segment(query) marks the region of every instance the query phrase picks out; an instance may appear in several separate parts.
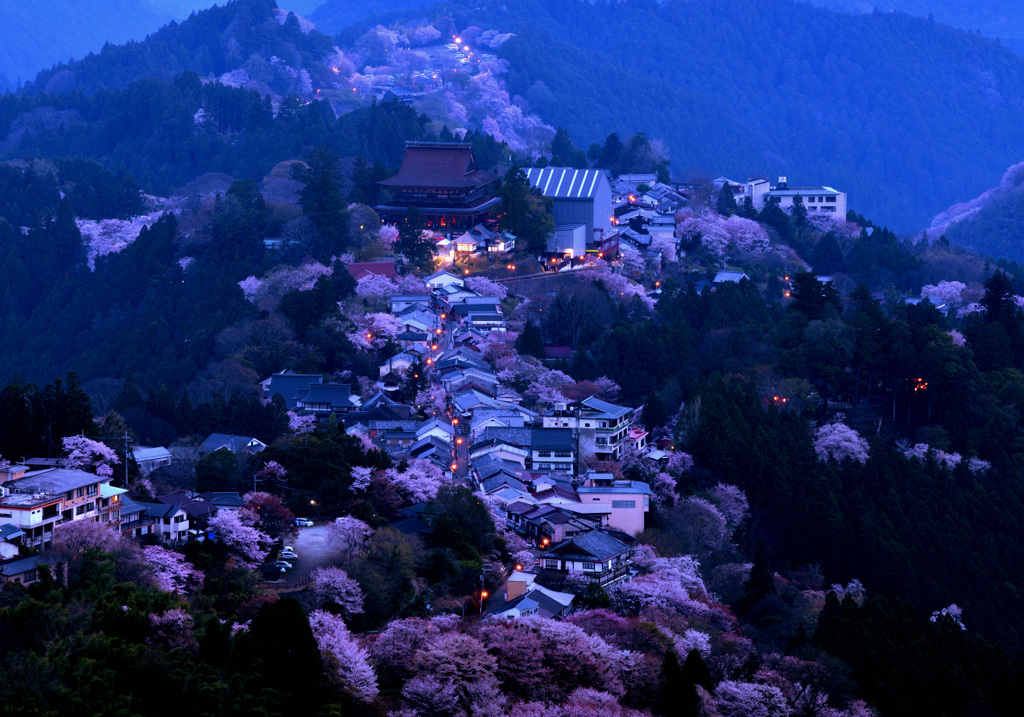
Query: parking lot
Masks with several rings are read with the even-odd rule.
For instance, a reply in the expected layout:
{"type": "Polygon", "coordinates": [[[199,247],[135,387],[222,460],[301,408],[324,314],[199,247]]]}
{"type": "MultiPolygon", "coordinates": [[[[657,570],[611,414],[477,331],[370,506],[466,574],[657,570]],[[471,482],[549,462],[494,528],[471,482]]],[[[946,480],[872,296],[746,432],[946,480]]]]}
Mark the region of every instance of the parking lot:
{"type": "Polygon", "coordinates": [[[326,544],[327,530],[327,523],[318,523],[313,526],[297,528],[294,536],[284,540],[285,544],[292,546],[295,552],[299,557],[299,561],[290,561],[293,565],[293,569],[281,575],[282,579],[290,582],[306,580],[315,568],[330,565],[330,552],[326,544]]]}

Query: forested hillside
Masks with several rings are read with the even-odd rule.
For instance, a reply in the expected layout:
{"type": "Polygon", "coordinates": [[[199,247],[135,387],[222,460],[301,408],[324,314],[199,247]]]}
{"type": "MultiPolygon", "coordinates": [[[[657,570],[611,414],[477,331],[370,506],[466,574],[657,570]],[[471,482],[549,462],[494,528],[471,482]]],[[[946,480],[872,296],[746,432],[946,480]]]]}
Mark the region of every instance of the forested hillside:
{"type": "Polygon", "coordinates": [[[963,30],[980,32],[991,38],[996,38],[1019,53],[1024,54],[1024,7],[1019,3],[1002,0],[973,0],[969,3],[958,0],[812,0],[813,4],[833,9],[859,13],[882,12],[900,12],[921,17],[927,17],[963,30]]]}
{"type": "MultiPolygon", "coordinates": [[[[674,173],[695,166],[743,180],[748,174],[786,175],[793,184],[827,184],[849,192],[850,206],[902,231],[925,225],[936,213],[995,184],[1009,163],[1024,155],[1024,136],[1017,130],[1024,122],[1024,60],[987,38],[900,14],[847,15],[786,0],[769,3],[742,0],[726,5],[710,0],[593,4],[579,0],[554,3],[526,0],[516,3],[490,2],[476,9],[458,3],[439,6],[427,14],[452,17],[457,28],[471,26],[517,33],[498,53],[511,63],[506,79],[511,94],[521,96],[549,125],[567,127],[580,147],[601,141],[611,131],[627,136],[641,130],[667,145],[674,173]]],[[[324,18],[337,1],[320,7],[317,15],[324,18]]]]}
{"type": "Polygon", "coordinates": [[[12,90],[33,79],[39,71],[59,62],[82,58],[92,52],[99,52],[106,43],[118,44],[131,40],[142,40],[165,23],[169,16],[155,10],[141,0],[104,0],[100,2],[76,2],[72,0],[38,0],[30,3],[5,3],[3,21],[0,25],[0,91],[12,90]]]}

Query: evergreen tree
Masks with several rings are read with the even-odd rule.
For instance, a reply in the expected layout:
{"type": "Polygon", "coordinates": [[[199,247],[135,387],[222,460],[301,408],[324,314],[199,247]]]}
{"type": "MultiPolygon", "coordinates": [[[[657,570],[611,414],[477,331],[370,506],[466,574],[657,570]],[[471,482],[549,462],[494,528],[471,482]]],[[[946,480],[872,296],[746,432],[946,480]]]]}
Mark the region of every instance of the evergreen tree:
{"type": "Polygon", "coordinates": [[[304,184],[299,197],[305,215],[311,219],[320,237],[317,255],[326,256],[342,251],[347,243],[347,206],[342,193],[342,178],[339,157],[327,147],[319,147],[310,151],[305,160],[305,165],[293,165],[293,176],[304,184]]]}
{"type": "Polygon", "coordinates": [[[399,225],[399,237],[395,244],[396,248],[414,265],[425,271],[430,270],[434,252],[434,247],[432,241],[424,235],[425,223],[419,209],[415,207],[409,207],[399,225]]]}
{"type": "Polygon", "coordinates": [[[528,320],[522,332],[516,341],[516,348],[522,354],[533,356],[542,360],[545,356],[543,339],[540,330],[532,320],[528,320]]]}
{"type": "Polygon", "coordinates": [[[736,204],[733,190],[727,182],[723,184],[716,203],[716,209],[718,213],[724,216],[733,215],[736,211],[736,204]]]}

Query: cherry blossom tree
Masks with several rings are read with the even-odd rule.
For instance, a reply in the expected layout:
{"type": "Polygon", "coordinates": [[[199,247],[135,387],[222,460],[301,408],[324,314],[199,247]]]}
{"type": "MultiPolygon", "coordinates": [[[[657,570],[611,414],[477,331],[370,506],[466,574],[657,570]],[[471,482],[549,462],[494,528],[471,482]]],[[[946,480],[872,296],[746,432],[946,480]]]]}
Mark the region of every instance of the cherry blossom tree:
{"type": "Polygon", "coordinates": [[[270,535],[252,526],[255,519],[244,510],[223,511],[209,521],[209,527],[216,533],[216,539],[225,545],[233,555],[238,566],[247,569],[253,569],[263,562],[267,554],[271,540],[270,535]]]}
{"type": "Polygon", "coordinates": [[[288,414],[289,429],[296,435],[310,432],[315,428],[316,418],[314,414],[302,415],[297,414],[289,410],[288,414]]]}
{"type": "Polygon", "coordinates": [[[377,447],[366,433],[356,428],[352,428],[347,431],[347,435],[351,436],[359,441],[365,453],[366,452],[377,449],[377,447]]]}
{"type": "Polygon", "coordinates": [[[431,25],[421,26],[415,29],[412,34],[412,42],[418,45],[425,45],[437,41],[442,37],[441,32],[431,25]]]}
{"type": "Polygon", "coordinates": [[[815,451],[820,461],[836,460],[840,462],[848,459],[864,464],[868,457],[868,443],[857,432],[839,421],[821,426],[816,430],[813,443],[815,451]]]}
{"type": "Polygon", "coordinates": [[[634,278],[641,276],[646,268],[646,264],[640,251],[631,245],[622,243],[619,250],[621,264],[625,273],[634,278]]]}
{"type": "Polygon", "coordinates": [[[962,620],[962,609],[954,603],[946,607],[933,612],[930,617],[930,621],[934,623],[938,623],[946,619],[950,621],[962,631],[967,631],[962,620]]]}
{"type": "Polygon", "coordinates": [[[377,679],[368,659],[368,653],[351,634],[341,618],[323,610],[315,610],[310,615],[310,626],[322,655],[327,673],[347,691],[360,701],[369,702],[375,699],[379,692],[377,679]]]}
{"type": "Polygon", "coordinates": [[[963,304],[962,293],[966,290],[966,286],[963,282],[955,281],[941,281],[936,285],[926,285],[922,287],[921,292],[922,297],[928,298],[931,302],[937,306],[945,305],[954,309],[959,309],[963,304]]]}
{"type": "MultiPolygon", "coordinates": [[[[496,676],[497,662],[479,639],[456,632],[448,632],[439,635],[427,643],[415,656],[414,665],[418,677],[428,676],[445,684],[455,686],[458,708],[441,714],[464,714],[499,717],[504,714],[505,698],[500,692],[496,676]]],[[[411,702],[411,695],[402,694],[411,702]]]]}
{"type": "Polygon", "coordinates": [[[955,346],[962,347],[966,346],[966,340],[964,336],[961,332],[954,330],[948,332],[955,346]]]}
{"type": "Polygon", "coordinates": [[[152,633],[147,642],[165,647],[167,649],[183,648],[191,651],[198,648],[198,643],[194,636],[194,621],[191,615],[185,610],[181,608],[174,608],[161,613],[150,613],[148,617],[152,633]]]}
{"type": "Polygon", "coordinates": [[[103,443],[81,436],[71,436],[63,439],[62,444],[67,457],[60,461],[63,468],[89,471],[101,477],[109,477],[113,475],[112,466],[120,463],[120,459],[114,451],[103,443]]]}
{"type": "Polygon", "coordinates": [[[483,296],[492,296],[503,300],[507,297],[508,291],[507,287],[494,281],[482,276],[472,276],[465,279],[466,287],[472,290],[483,296]]]}
{"type": "Polygon", "coordinates": [[[109,524],[85,520],[76,520],[56,525],[53,531],[53,550],[60,556],[71,557],[79,555],[89,549],[104,551],[110,551],[116,548],[120,540],[120,535],[109,524]]]}
{"type": "Polygon", "coordinates": [[[784,717],[790,714],[789,706],[780,689],[773,686],[726,680],[718,684],[715,692],[716,706],[722,717],[784,717]]]}
{"type": "Polygon", "coordinates": [[[669,473],[678,477],[688,471],[693,467],[694,463],[693,459],[691,455],[682,451],[676,451],[669,457],[666,468],[669,473]]]}
{"type": "Polygon", "coordinates": [[[431,461],[423,460],[413,460],[405,471],[401,472],[394,468],[386,470],[384,474],[385,478],[393,483],[402,495],[414,503],[428,502],[435,498],[438,491],[445,482],[441,469],[431,461]]]}
{"type": "Polygon", "coordinates": [[[427,416],[437,416],[445,414],[448,404],[448,395],[445,389],[442,385],[432,385],[418,391],[414,399],[414,404],[417,408],[421,408],[427,416]]]}
{"type": "Polygon", "coordinates": [[[374,350],[383,348],[389,341],[393,341],[402,329],[401,319],[389,313],[369,313],[358,317],[355,322],[358,330],[347,335],[350,341],[356,346],[365,350],[374,350]]]}
{"type": "Polygon", "coordinates": [[[652,237],[651,244],[651,250],[661,254],[665,261],[672,263],[677,262],[677,248],[678,244],[676,239],[660,236],[652,237]]]}
{"type": "Polygon", "coordinates": [[[425,643],[439,633],[439,629],[430,621],[416,618],[391,621],[387,627],[370,646],[370,650],[373,662],[384,684],[395,684],[412,676],[414,669],[414,658],[425,643]]]}
{"type": "Polygon", "coordinates": [[[653,477],[650,483],[650,487],[654,495],[655,502],[664,506],[672,506],[679,500],[679,496],[676,491],[677,485],[676,477],[664,472],[658,472],[653,477]]]}
{"type": "Polygon", "coordinates": [[[345,617],[350,617],[363,612],[363,594],[357,581],[349,576],[343,569],[335,567],[318,567],[311,574],[314,593],[321,602],[331,601],[337,604],[345,617]]]}
{"type": "Polygon", "coordinates": [[[743,521],[749,513],[749,503],[743,491],[734,485],[719,483],[709,490],[709,496],[725,519],[730,532],[734,531],[743,521]]]}
{"type": "Polygon", "coordinates": [[[399,293],[399,288],[396,282],[387,277],[370,273],[358,279],[355,291],[356,295],[368,301],[372,307],[377,308],[387,305],[392,295],[399,293]]]}
{"type": "Polygon", "coordinates": [[[351,490],[354,492],[364,492],[369,488],[372,482],[372,478],[373,468],[362,466],[352,466],[352,477],[351,490]]]}
{"type": "Polygon", "coordinates": [[[342,565],[351,565],[357,556],[361,555],[366,548],[373,533],[373,529],[364,522],[352,516],[343,516],[328,525],[326,541],[328,546],[337,556],[342,565]]]}
{"type": "Polygon", "coordinates": [[[188,593],[200,588],[205,577],[203,572],[193,567],[180,553],[158,546],[148,546],[141,549],[145,561],[153,571],[154,582],[159,589],[169,592],[188,593]]]}

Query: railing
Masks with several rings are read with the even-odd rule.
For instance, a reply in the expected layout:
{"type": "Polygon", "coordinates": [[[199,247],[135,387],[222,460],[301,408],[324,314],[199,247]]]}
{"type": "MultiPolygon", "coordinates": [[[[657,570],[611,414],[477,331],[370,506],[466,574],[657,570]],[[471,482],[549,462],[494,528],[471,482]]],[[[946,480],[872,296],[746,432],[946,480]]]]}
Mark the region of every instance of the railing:
{"type": "Polygon", "coordinates": [[[279,592],[299,590],[311,584],[312,580],[311,577],[299,580],[286,580],[264,581],[257,584],[258,588],[271,590],[279,592]]]}

